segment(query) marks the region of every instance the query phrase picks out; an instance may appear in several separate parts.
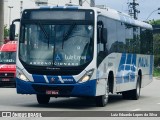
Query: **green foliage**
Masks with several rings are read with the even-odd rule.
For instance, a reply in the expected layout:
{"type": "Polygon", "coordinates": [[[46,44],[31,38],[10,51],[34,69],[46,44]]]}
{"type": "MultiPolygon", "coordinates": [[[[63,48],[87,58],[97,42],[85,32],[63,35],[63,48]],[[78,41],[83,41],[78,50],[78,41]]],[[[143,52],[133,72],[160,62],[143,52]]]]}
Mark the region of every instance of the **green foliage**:
{"type": "Polygon", "coordinates": [[[160,25],[160,20],[150,20],[149,23],[153,25],[160,25]]]}
{"type": "Polygon", "coordinates": [[[160,68],[156,67],[157,68],[154,68],[153,76],[155,77],[159,77],[160,75],[160,68]]]}
{"type": "MultiPolygon", "coordinates": [[[[154,50],[153,48],[154,54],[154,65],[155,67],[160,66],[160,33],[158,34],[154,34],[153,37],[153,41],[154,41],[153,45],[154,47],[153,46],[154,50]]],[[[154,25],[160,25],[160,20],[153,20],[148,22],[151,24],[154,25]]],[[[156,74],[158,72],[156,69],[156,74]]],[[[160,72],[160,69],[159,70],[160,72]]]]}
{"type": "Polygon", "coordinates": [[[9,35],[9,30],[5,24],[4,29],[4,38],[6,39],[9,35]]]}

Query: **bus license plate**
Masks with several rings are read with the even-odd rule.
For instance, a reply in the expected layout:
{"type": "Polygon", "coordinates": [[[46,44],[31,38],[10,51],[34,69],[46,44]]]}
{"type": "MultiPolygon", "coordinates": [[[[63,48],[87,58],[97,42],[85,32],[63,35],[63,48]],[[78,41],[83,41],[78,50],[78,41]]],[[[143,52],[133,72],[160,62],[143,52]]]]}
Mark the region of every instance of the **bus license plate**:
{"type": "Polygon", "coordinates": [[[59,90],[46,90],[46,94],[49,95],[58,95],[59,94],[59,90]]]}
{"type": "Polygon", "coordinates": [[[8,78],[2,78],[2,81],[10,81],[10,79],[8,78]]]}

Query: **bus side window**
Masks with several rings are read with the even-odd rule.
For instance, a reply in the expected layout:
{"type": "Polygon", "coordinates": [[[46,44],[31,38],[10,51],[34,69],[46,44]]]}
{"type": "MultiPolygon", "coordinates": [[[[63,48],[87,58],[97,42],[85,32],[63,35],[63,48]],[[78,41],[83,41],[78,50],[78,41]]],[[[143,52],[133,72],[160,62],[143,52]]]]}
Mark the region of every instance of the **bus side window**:
{"type": "Polygon", "coordinates": [[[107,33],[108,35],[107,31],[108,33],[107,29],[106,24],[105,24],[107,20],[107,18],[101,16],[97,17],[99,18],[99,21],[97,23],[97,46],[98,50],[97,53],[98,51],[97,55],[98,53],[97,58],[97,68],[100,64],[105,58],[108,54],[107,45],[107,36],[108,38],[107,33]]]}

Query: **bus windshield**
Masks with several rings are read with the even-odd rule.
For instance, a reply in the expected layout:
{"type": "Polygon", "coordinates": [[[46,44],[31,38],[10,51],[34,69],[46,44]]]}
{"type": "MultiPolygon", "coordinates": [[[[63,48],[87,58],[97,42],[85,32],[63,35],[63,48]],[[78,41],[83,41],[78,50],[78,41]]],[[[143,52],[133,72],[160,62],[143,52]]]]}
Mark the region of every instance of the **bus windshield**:
{"type": "Polygon", "coordinates": [[[0,52],[0,64],[15,64],[16,62],[16,52],[0,52]]]}
{"type": "Polygon", "coordinates": [[[93,25],[88,23],[75,22],[65,23],[58,24],[54,22],[44,21],[46,22],[40,21],[32,21],[25,23],[25,22],[22,24],[21,31],[24,31],[21,33],[20,40],[20,46],[19,50],[20,60],[24,62],[29,65],[36,66],[54,66],[58,67],[73,66],[79,66],[87,63],[91,61],[93,56],[93,25]]]}

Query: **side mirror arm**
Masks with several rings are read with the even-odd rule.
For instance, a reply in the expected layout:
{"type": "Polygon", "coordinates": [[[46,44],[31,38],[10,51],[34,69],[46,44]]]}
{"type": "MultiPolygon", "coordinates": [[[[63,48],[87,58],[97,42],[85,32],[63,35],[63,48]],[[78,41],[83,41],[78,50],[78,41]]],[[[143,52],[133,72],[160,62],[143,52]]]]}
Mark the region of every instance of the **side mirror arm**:
{"type": "Polygon", "coordinates": [[[17,19],[13,20],[11,25],[10,26],[9,38],[10,40],[14,40],[15,38],[15,31],[16,27],[14,23],[16,22],[20,22],[20,19],[17,19]]]}

